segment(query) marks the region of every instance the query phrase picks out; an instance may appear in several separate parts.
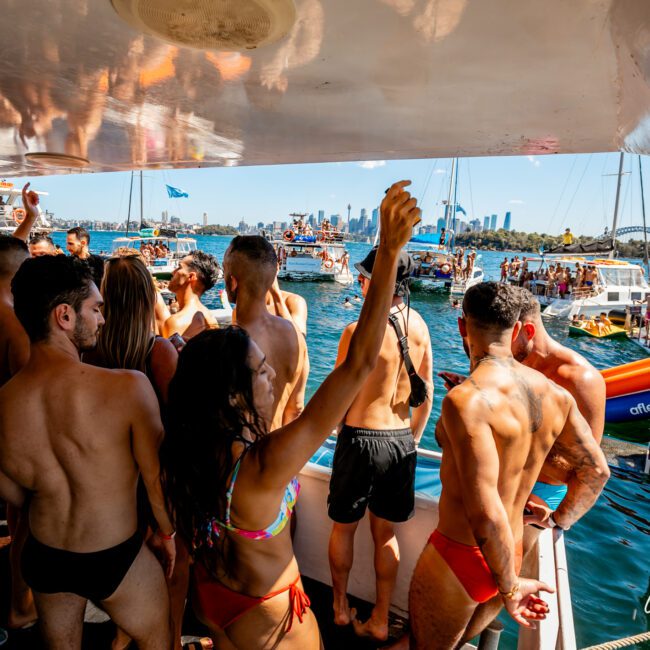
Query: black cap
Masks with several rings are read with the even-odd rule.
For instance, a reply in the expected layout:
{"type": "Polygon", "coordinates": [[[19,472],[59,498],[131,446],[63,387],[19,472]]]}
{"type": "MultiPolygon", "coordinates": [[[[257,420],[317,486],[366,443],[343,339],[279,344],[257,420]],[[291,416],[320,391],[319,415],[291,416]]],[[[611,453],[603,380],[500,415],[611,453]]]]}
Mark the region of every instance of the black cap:
{"type": "MultiPolygon", "coordinates": [[[[408,291],[409,279],[414,268],[413,262],[410,256],[406,251],[402,250],[399,255],[398,261],[395,290],[395,295],[404,296],[408,291]]],[[[360,274],[369,279],[371,278],[377,252],[377,247],[374,247],[362,261],[353,265],[360,274]]]]}

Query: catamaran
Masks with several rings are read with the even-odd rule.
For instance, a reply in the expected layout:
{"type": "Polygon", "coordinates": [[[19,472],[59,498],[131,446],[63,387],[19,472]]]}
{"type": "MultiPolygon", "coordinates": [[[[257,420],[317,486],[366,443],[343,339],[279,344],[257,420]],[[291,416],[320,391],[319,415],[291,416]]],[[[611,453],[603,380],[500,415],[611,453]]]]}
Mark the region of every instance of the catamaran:
{"type": "MultiPolygon", "coordinates": [[[[2,16],[20,47],[5,47],[0,82],[0,175],[9,176],[143,169],[356,161],[461,156],[526,155],[624,150],[649,154],[650,5],[647,0],[550,2],[355,0],[353,12],[348,2],[313,0],[262,2],[211,3],[199,0],[162,6],[155,0],[96,0],[92,2],[32,0],[27,13],[24,3],[6,3],[2,16]],[[225,29],[243,15],[247,29],[225,29]],[[219,7],[227,5],[229,14],[218,26],[219,7]]],[[[573,650],[576,646],[563,535],[546,531],[540,541],[539,578],[558,588],[559,598],[546,594],[552,614],[532,632],[520,632],[520,648],[573,650]]],[[[295,545],[302,573],[330,585],[326,548],[329,527],[325,505],[329,472],[327,458],[316,455],[301,474],[302,489],[295,545]]],[[[399,530],[403,558],[392,607],[403,613],[410,571],[437,519],[439,454],[420,453],[419,473],[433,478],[419,483],[417,515],[399,530]]],[[[355,540],[359,560],[350,579],[350,593],[371,601],[375,597],[370,534],[365,521],[355,540]]]]}
{"type": "MultiPolygon", "coordinates": [[[[22,205],[22,188],[15,187],[12,182],[4,181],[0,181],[0,233],[3,234],[11,235],[26,216],[26,212],[22,205]]],[[[39,215],[35,224],[32,229],[32,234],[49,234],[53,229],[45,214],[38,204],[39,215]]],[[[49,195],[47,192],[37,191],[36,194],[40,197],[49,195]]]]}

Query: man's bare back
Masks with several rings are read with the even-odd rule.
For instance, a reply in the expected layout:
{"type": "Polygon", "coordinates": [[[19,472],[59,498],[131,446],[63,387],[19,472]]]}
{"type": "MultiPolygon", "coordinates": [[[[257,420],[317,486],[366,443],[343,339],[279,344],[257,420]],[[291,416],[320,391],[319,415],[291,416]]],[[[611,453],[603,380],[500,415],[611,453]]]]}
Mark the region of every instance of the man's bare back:
{"type": "Polygon", "coordinates": [[[539,471],[550,449],[562,431],[572,406],[573,401],[568,393],[535,371],[528,369],[511,358],[500,359],[486,357],[463,383],[450,391],[443,404],[443,412],[436,431],[438,441],[445,451],[441,465],[441,480],[444,486],[439,509],[439,530],[448,537],[465,544],[482,546],[487,540],[476,540],[467,518],[458,515],[464,511],[463,495],[471,488],[464,481],[464,463],[467,458],[475,458],[477,453],[475,448],[471,456],[464,454],[465,446],[484,445],[486,471],[498,471],[499,497],[506,511],[515,540],[521,540],[523,532],[523,510],[539,471]]]}
{"type": "Polygon", "coordinates": [[[218,324],[211,312],[199,299],[188,303],[180,310],[168,318],[165,322],[163,328],[163,335],[167,338],[177,333],[184,337],[187,331],[193,323],[198,312],[203,315],[205,324],[209,327],[216,327],[218,324]]]}
{"type": "MultiPolygon", "coordinates": [[[[359,392],[345,418],[345,424],[355,427],[380,430],[405,428],[411,426],[410,420],[409,401],[411,390],[409,379],[401,354],[395,329],[387,322],[383,343],[376,366],[359,392]]],[[[408,327],[406,306],[403,302],[400,307],[394,307],[391,312],[396,314],[403,332],[408,332],[409,352],[415,368],[419,375],[427,382],[431,382],[431,345],[427,326],[421,316],[412,308],[408,313],[408,327]]],[[[345,330],[340,343],[337,364],[345,359],[348,344],[357,324],[352,322],[345,330]]],[[[432,388],[430,384],[428,400],[432,399],[432,388]]],[[[423,431],[418,431],[417,440],[423,431]]]]}
{"type": "MultiPolygon", "coordinates": [[[[244,321],[238,321],[265,354],[268,362],[275,372],[274,385],[274,414],[270,431],[281,427],[285,419],[285,411],[291,400],[302,403],[304,399],[304,386],[307,380],[301,381],[301,377],[306,356],[306,345],[304,339],[299,334],[295,325],[291,322],[280,317],[266,314],[250,322],[244,321]]],[[[295,416],[299,415],[300,407],[296,405],[296,411],[295,416]]]]}
{"type": "Polygon", "coordinates": [[[151,390],[145,377],[132,371],[112,371],[77,363],[62,364],[58,358],[51,366],[44,360],[29,365],[0,391],[0,446],[3,450],[0,466],[3,472],[24,489],[33,494],[30,507],[30,528],[39,541],[52,546],[78,552],[90,552],[120,543],[136,530],[135,492],[138,472],[131,453],[131,430],[144,415],[140,401],[149,397],[151,390]]]}
{"type": "Polygon", "coordinates": [[[0,386],[4,385],[27,361],[29,357],[29,340],[27,335],[14,314],[13,306],[0,300],[0,386]]]}

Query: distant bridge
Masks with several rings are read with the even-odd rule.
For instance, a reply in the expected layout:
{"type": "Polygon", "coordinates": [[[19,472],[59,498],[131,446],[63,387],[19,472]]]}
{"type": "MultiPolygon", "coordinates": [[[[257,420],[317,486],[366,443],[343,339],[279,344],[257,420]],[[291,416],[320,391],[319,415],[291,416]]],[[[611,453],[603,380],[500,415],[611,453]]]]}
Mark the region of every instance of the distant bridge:
{"type": "MultiPolygon", "coordinates": [[[[644,229],[647,234],[650,234],[650,227],[643,228],[642,226],[631,226],[625,227],[617,228],[616,233],[617,237],[628,234],[643,233],[644,229]]],[[[611,235],[611,233],[605,233],[605,235],[611,235]]]]}

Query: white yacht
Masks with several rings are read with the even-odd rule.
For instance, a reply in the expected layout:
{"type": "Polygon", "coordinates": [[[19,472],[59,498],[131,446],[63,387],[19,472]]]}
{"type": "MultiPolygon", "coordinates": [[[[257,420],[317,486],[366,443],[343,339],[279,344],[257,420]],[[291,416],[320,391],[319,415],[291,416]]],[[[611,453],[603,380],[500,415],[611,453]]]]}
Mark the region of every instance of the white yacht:
{"type": "MultiPolygon", "coordinates": [[[[0,181],[0,233],[11,235],[26,216],[22,203],[22,188],[16,187],[12,182],[4,181],[0,181]]],[[[39,204],[38,208],[39,212],[39,216],[35,224],[32,229],[32,234],[49,234],[53,229],[50,223],[46,217],[39,204]]],[[[36,191],[36,194],[40,197],[49,195],[47,192],[36,191]]]]}
{"type": "Polygon", "coordinates": [[[293,227],[285,231],[281,239],[276,239],[272,242],[278,258],[279,269],[278,274],[279,279],[313,281],[332,281],[346,285],[353,282],[353,276],[349,267],[349,256],[344,245],[342,234],[335,230],[320,230],[311,234],[300,234],[293,227]]]}
{"type": "Polygon", "coordinates": [[[590,260],[584,257],[562,256],[543,257],[540,269],[547,265],[560,263],[564,267],[568,266],[573,270],[576,264],[595,267],[597,279],[592,286],[575,289],[563,297],[559,296],[557,286],[550,288],[542,281],[536,281],[530,289],[536,294],[541,305],[546,307],[543,312],[544,316],[566,319],[570,319],[577,314],[594,315],[615,310],[624,312],[626,308],[646,299],[650,289],[641,266],[626,261],[599,259],[590,260]]]}

